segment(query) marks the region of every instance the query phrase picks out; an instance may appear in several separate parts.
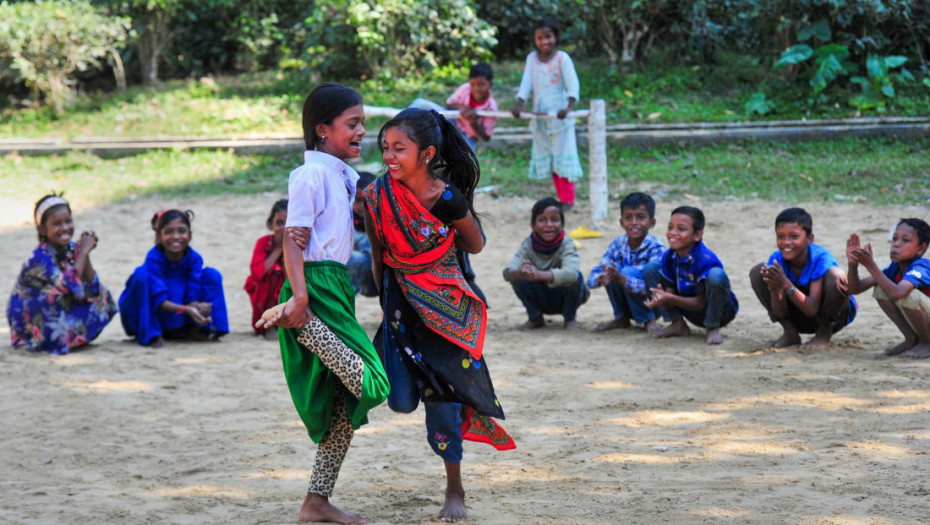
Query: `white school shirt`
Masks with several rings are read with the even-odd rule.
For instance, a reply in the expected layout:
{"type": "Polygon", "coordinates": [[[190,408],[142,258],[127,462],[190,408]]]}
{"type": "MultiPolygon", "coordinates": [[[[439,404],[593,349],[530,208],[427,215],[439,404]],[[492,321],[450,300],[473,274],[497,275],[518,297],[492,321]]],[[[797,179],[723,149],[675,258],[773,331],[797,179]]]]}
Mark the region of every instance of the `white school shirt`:
{"type": "Polygon", "coordinates": [[[304,154],[305,164],[290,172],[288,184],[289,204],[286,227],[310,227],[311,236],[303,254],[305,261],[318,261],[329,260],[347,264],[353,249],[354,235],[352,208],[359,174],[341,160],[329,154],[309,149],[304,154]]]}

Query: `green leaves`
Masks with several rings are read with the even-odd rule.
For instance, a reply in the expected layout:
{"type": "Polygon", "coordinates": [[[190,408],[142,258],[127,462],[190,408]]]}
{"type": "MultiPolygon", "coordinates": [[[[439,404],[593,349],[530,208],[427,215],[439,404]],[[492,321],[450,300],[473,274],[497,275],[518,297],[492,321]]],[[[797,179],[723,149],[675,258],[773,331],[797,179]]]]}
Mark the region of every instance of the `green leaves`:
{"type": "Polygon", "coordinates": [[[778,70],[786,67],[789,65],[795,65],[803,62],[810,58],[814,53],[813,49],[809,46],[805,44],[798,44],[784,51],[773,67],[774,70],[778,70]]]}
{"type": "Polygon", "coordinates": [[[776,106],[774,102],[767,99],[766,94],[762,92],[756,92],[751,97],[744,105],[744,109],[747,114],[753,114],[764,115],[774,110],[776,106]]]}

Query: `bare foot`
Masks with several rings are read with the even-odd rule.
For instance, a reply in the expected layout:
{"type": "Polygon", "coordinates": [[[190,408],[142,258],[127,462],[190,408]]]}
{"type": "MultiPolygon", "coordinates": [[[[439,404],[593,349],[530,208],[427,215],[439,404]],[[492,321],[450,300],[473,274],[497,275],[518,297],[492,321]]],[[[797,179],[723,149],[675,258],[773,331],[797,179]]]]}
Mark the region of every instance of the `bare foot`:
{"type": "Polygon", "coordinates": [[[454,522],[463,520],[467,517],[464,499],[465,495],[463,491],[461,492],[447,488],[445,503],[438,515],[439,520],[443,522],[454,522]]]}
{"type": "Polygon", "coordinates": [[[631,322],[628,316],[624,316],[619,318],[616,318],[610,321],[597,324],[595,329],[597,332],[610,331],[608,330],[631,328],[631,322]]]}
{"type": "Polygon", "coordinates": [[[564,322],[564,329],[569,330],[576,330],[581,329],[581,324],[576,320],[572,320],[568,321],[568,320],[564,322]]]}
{"type": "Polygon", "coordinates": [[[906,338],[905,341],[897,345],[888,348],[884,350],[884,354],[889,356],[893,356],[898,355],[916,346],[920,341],[916,339],[912,340],[906,338]]]}
{"type": "Polygon", "coordinates": [[[824,334],[818,333],[808,341],[800,346],[801,350],[805,350],[817,348],[824,348],[830,346],[830,342],[832,334],[824,334]]]}
{"type": "Polygon", "coordinates": [[[275,340],[273,341],[279,340],[277,327],[272,327],[264,332],[262,335],[266,340],[275,340]]]}
{"type": "Polygon", "coordinates": [[[521,325],[519,329],[521,332],[525,332],[544,327],[545,325],[545,319],[541,316],[533,321],[533,319],[529,320],[522,325],[521,325]]]}
{"type": "Polygon", "coordinates": [[[685,336],[690,335],[690,329],[683,319],[679,319],[674,321],[669,325],[654,332],[650,332],[651,336],[656,339],[661,338],[685,336]]]}
{"type": "Polygon", "coordinates": [[[646,323],[645,327],[650,336],[655,337],[657,333],[659,333],[663,328],[656,319],[652,319],[646,323]]]}
{"type": "Polygon", "coordinates": [[[275,317],[278,311],[283,311],[286,305],[287,304],[283,303],[274,306],[268,309],[262,314],[261,318],[266,321],[268,321],[275,317]]]}
{"type": "Polygon", "coordinates": [[[921,343],[914,346],[908,350],[901,353],[899,357],[903,358],[920,359],[926,358],[930,358],[930,344],[925,343],[921,343]]]}
{"type": "Polygon", "coordinates": [[[798,345],[801,343],[801,339],[800,335],[796,332],[785,332],[782,336],[770,344],[770,347],[775,348],[784,348],[790,346],[798,345]]]}
{"type": "Polygon", "coordinates": [[[316,494],[308,493],[299,512],[299,521],[304,523],[309,522],[327,522],[345,524],[363,524],[367,522],[364,519],[356,515],[350,514],[331,504],[327,498],[316,494]]]}
{"type": "Polygon", "coordinates": [[[715,344],[721,344],[724,340],[719,327],[713,328],[707,328],[706,331],[706,339],[705,337],[706,344],[712,345],[715,344]]]}
{"type": "Polygon", "coordinates": [[[148,346],[152,348],[161,348],[165,347],[166,343],[164,338],[161,336],[159,336],[149,342],[148,346]]]}

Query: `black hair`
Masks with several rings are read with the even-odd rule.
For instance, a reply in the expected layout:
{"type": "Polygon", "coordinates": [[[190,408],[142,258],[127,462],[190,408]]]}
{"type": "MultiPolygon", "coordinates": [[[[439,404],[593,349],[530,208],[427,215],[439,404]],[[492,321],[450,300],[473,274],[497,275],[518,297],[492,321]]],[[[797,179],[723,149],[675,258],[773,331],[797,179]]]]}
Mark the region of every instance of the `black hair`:
{"type": "Polygon", "coordinates": [[[271,211],[266,222],[266,227],[270,230],[272,229],[273,223],[274,218],[277,213],[282,211],[286,213],[288,208],[288,199],[280,199],[273,204],[271,211]]]}
{"type": "Polygon", "coordinates": [[[558,209],[562,224],[565,225],[565,221],[563,208],[563,204],[555,198],[551,197],[547,197],[537,201],[533,206],[531,210],[531,220],[530,222],[531,226],[535,224],[535,219],[549,207],[555,206],[558,209]]]}
{"type": "Polygon", "coordinates": [[[636,209],[640,207],[645,207],[648,212],[650,218],[654,218],[656,205],[654,199],[648,194],[641,192],[634,192],[627,195],[621,200],[620,205],[621,214],[624,209],[636,209]]]}
{"type": "Polygon", "coordinates": [[[468,79],[477,78],[486,78],[489,82],[493,80],[493,71],[491,65],[487,63],[482,62],[474,65],[470,68],[469,75],[468,79]]]}
{"type": "Polygon", "coordinates": [[[194,220],[194,212],[191,210],[182,211],[178,209],[169,209],[155,213],[151,220],[152,229],[156,232],[155,241],[155,245],[160,245],[159,235],[161,230],[172,221],[180,219],[188,228],[192,232],[191,222],[194,220]]]}
{"type": "Polygon", "coordinates": [[[307,150],[315,150],[320,138],[316,133],[316,127],[321,124],[331,125],[334,119],[348,109],[363,104],[362,97],[353,90],[337,83],[326,82],[315,87],[307,96],[303,104],[302,115],[303,138],[307,150]]]}
{"type": "Polygon", "coordinates": [[[681,206],[674,209],[671,213],[671,215],[682,214],[689,216],[692,220],[692,224],[694,232],[701,231],[705,228],[705,218],[703,212],[698,208],[691,206],[681,206]]]}
{"type": "Polygon", "coordinates": [[[558,23],[554,18],[548,17],[543,17],[536,22],[534,26],[534,35],[535,31],[546,28],[550,29],[553,33],[556,39],[556,44],[560,43],[560,31],[558,23]]]}
{"type": "Polygon", "coordinates": [[[465,141],[456,126],[436,111],[417,108],[406,108],[382,126],[378,138],[378,144],[383,152],[385,132],[389,129],[397,127],[415,143],[421,152],[430,146],[436,148],[436,157],[428,165],[430,173],[456,186],[469,203],[469,209],[477,222],[481,223],[473,205],[474,191],[480,179],[480,168],[475,154],[465,141]]]}
{"type": "MultiPolygon", "coordinates": [[[[38,222],[37,227],[44,225],[48,216],[54,211],[59,209],[63,206],[67,208],[70,215],[71,211],[70,205],[67,203],[57,204],[44,211],[38,222]]],[[[34,217],[42,203],[49,198],[58,197],[63,197],[63,192],[57,193],[52,192],[52,193],[42,196],[36,203],[34,207],[33,216],[34,217]]],[[[39,242],[47,242],[47,236],[37,231],[38,238],[39,242]]]]}
{"type": "Polygon", "coordinates": [[[918,236],[918,242],[921,243],[930,245],[930,224],[923,220],[918,218],[902,218],[896,227],[905,224],[914,228],[918,236]]]}
{"type": "Polygon", "coordinates": [[[356,192],[358,193],[362,191],[377,178],[374,174],[366,171],[358,172],[359,178],[356,185],[356,192]]]}
{"type": "Polygon", "coordinates": [[[811,215],[807,211],[802,208],[796,207],[792,207],[784,210],[778,214],[775,220],[775,228],[782,224],[796,224],[804,230],[809,237],[812,233],[812,229],[813,223],[811,215]]]}

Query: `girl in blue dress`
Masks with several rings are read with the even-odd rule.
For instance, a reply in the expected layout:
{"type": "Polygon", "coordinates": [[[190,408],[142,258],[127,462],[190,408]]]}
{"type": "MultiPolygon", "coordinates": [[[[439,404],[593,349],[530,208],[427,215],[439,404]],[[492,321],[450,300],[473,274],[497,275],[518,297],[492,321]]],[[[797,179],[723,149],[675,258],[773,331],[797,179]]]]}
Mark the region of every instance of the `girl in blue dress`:
{"type": "Polygon", "coordinates": [[[156,245],[149,251],[142,266],[138,267],[129,278],[119,300],[122,325],[127,334],[134,337],[141,346],[163,347],[166,339],[215,340],[228,332],[228,320],[220,272],[212,268],[204,268],[202,257],[189,246],[192,236],[191,222],[194,216],[193,212],[170,209],[155,214],[152,219],[156,245]]]}
{"type": "Polygon", "coordinates": [[[7,314],[13,347],[56,354],[64,354],[96,338],[117,312],[117,308],[110,293],[99,281],[90,260],[90,252],[96,247],[98,240],[94,231],[83,231],[78,241],[72,240],[75,231],[69,203],[59,195],[43,196],[36,204],[34,213],[39,242],[30,259],[24,264],[8,303],[7,314]]]}

